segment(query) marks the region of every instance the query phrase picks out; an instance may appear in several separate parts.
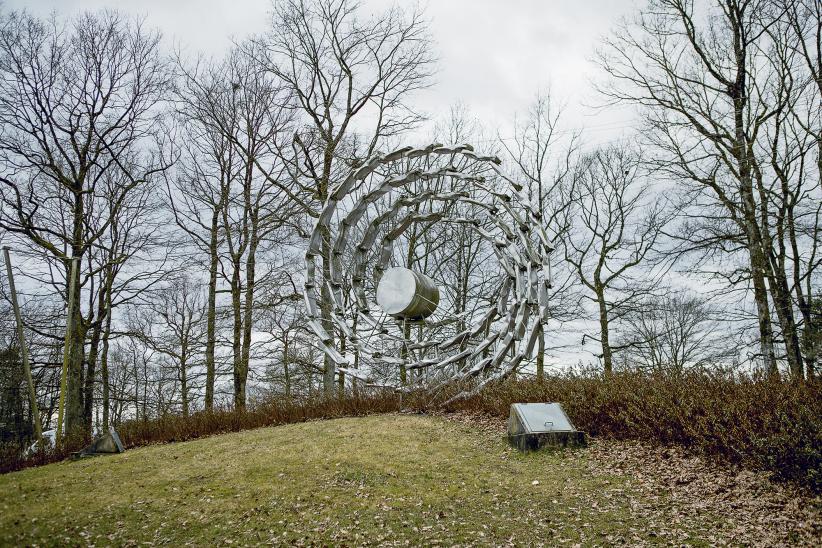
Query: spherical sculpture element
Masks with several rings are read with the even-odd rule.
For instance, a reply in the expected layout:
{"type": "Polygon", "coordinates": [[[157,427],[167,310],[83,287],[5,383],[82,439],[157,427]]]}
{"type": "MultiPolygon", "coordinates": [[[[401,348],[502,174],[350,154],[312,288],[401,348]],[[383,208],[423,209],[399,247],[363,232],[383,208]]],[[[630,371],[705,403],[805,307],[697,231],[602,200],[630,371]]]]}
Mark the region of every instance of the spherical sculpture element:
{"type": "Polygon", "coordinates": [[[376,293],[376,300],[385,313],[398,319],[419,320],[429,317],[436,309],[440,299],[439,290],[433,280],[427,276],[409,269],[400,267],[394,267],[386,270],[379,282],[376,293]]]}

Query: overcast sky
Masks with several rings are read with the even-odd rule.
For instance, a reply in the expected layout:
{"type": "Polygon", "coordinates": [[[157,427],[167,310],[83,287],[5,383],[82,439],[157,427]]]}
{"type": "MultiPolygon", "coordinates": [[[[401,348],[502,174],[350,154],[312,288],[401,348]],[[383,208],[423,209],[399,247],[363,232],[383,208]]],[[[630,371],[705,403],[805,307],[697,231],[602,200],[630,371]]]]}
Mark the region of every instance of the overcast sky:
{"type": "MultiPolygon", "coordinates": [[[[508,135],[514,114],[525,110],[538,90],[550,87],[555,98],[567,104],[564,129],[586,128],[586,143],[606,142],[623,134],[624,121],[631,125],[631,111],[610,109],[604,112],[591,108],[598,102],[588,83],[597,76],[597,69],[591,59],[601,36],[608,33],[621,17],[635,11],[641,0],[431,0],[421,3],[432,24],[431,30],[440,62],[436,85],[413,99],[413,105],[435,119],[444,115],[451,105],[461,103],[490,129],[508,135]]],[[[46,15],[53,10],[69,14],[88,9],[113,8],[145,17],[150,25],[161,30],[168,46],[175,44],[192,54],[198,52],[218,56],[230,46],[232,40],[266,30],[271,0],[0,0],[7,9],[25,8],[38,15],[46,15]]],[[[379,12],[394,4],[394,0],[363,0],[364,11],[379,12]]],[[[414,3],[399,1],[412,8],[414,3]]]]}
{"type": "MultiPolygon", "coordinates": [[[[604,111],[594,108],[598,101],[589,84],[599,73],[592,59],[600,40],[621,18],[634,12],[645,0],[431,0],[421,3],[430,22],[436,55],[439,59],[436,85],[412,98],[412,105],[435,121],[444,117],[452,106],[460,103],[484,125],[492,137],[496,131],[507,138],[515,113],[524,113],[538,91],[550,88],[555,99],[566,104],[563,130],[585,129],[586,147],[616,139],[630,132],[635,124],[631,110],[610,108],[604,111]]],[[[267,30],[271,0],[0,0],[5,9],[26,9],[37,15],[46,16],[52,11],[64,14],[75,14],[83,10],[114,8],[146,19],[148,24],[161,30],[167,48],[178,47],[188,54],[202,53],[218,57],[231,46],[232,41],[267,30]]],[[[579,334],[569,325],[570,332],[549,337],[548,344],[572,344],[573,350],[558,351],[553,362],[567,364],[590,359],[590,355],[579,348],[579,334]]],[[[394,4],[396,0],[362,0],[365,12],[380,12],[394,4]]],[[[408,139],[411,144],[420,145],[429,130],[425,129],[408,139]]],[[[400,5],[412,8],[413,2],[399,1],[400,5]]],[[[478,149],[484,148],[483,143],[474,143],[478,149]]]]}

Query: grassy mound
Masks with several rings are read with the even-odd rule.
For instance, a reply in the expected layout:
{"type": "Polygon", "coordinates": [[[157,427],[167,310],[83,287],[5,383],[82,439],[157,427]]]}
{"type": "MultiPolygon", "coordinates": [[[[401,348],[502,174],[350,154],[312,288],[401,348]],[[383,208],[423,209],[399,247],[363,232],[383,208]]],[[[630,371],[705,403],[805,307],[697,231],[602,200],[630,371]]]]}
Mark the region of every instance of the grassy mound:
{"type": "MultiPolygon", "coordinates": [[[[405,543],[420,544],[557,544],[583,542],[659,542],[660,527],[649,527],[649,504],[669,508],[666,492],[642,491],[631,479],[636,473],[619,474],[612,468],[596,465],[596,448],[564,453],[518,454],[507,447],[500,431],[481,430],[472,425],[418,415],[382,415],[262,428],[169,445],[156,445],[129,450],[124,454],[42,466],[0,476],[0,545],[59,544],[129,545],[138,543],[211,545],[272,543],[345,545],[405,543]]],[[[667,533],[668,541],[693,542],[708,539],[732,518],[703,508],[667,533]]]]}
{"type": "MultiPolygon", "coordinates": [[[[560,401],[577,427],[600,439],[641,441],[662,446],[678,446],[693,455],[706,457],[715,462],[740,465],[755,471],[771,471],[773,479],[792,483],[822,495],[822,382],[791,383],[743,376],[690,373],[677,377],[627,372],[605,377],[594,373],[549,376],[543,382],[511,380],[491,385],[472,397],[457,399],[446,405],[458,388],[451,386],[437,393],[413,392],[401,396],[389,391],[377,391],[359,395],[348,394],[343,398],[273,399],[255,403],[246,411],[199,412],[186,417],[166,415],[149,420],[129,421],[116,425],[122,440],[130,448],[160,443],[187,441],[212,435],[311,420],[361,416],[411,409],[421,412],[462,412],[505,419],[512,402],[560,401]]],[[[16,445],[0,446],[0,473],[61,460],[85,445],[89,441],[74,437],[58,450],[21,459],[21,447],[16,445]]]]}

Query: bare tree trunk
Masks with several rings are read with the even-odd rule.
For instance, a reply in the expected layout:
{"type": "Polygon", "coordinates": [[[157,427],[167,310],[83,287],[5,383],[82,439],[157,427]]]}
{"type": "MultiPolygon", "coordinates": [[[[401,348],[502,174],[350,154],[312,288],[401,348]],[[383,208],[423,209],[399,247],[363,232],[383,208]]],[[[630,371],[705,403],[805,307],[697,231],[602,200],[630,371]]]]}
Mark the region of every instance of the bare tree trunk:
{"type": "Polygon", "coordinates": [[[207,312],[206,343],[205,354],[206,377],[205,396],[205,409],[209,412],[213,411],[213,407],[215,380],[215,356],[216,334],[216,295],[219,255],[218,244],[219,217],[220,213],[219,209],[215,208],[212,217],[211,231],[209,245],[209,251],[210,255],[207,312]]]}
{"type": "Polygon", "coordinates": [[[738,166],[738,173],[743,213],[750,258],[751,273],[757,309],[761,351],[765,370],[772,375],[778,374],[765,278],[767,269],[764,240],[757,221],[757,209],[754,197],[750,151],[746,131],[746,115],[745,110],[748,99],[746,92],[748,82],[747,45],[741,36],[743,21],[735,21],[732,16],[733,40],[736,68],[734,81],[728,86],[728,91],[733,101],[734,109],[734,144],[733,153],[738,166]]]}
{"type": "MultiPolygon", "coordinates": [[[[411,331],[411,325],[406,319],[403,326],[403,336],[406,341],[410,339],[411,331]]],[[[400,366],[400,382],[403,387],[407,384],[407,371],[404,364],[400,366]]],[[[401,359],[405,362],[408,357],[408,351],[407,344],[403,342],[403,346],[401,347],[400,354],[401,359]]]]}
{"type": "Polygon", "coordinates": [[[609,321],[607,309],[607,303],[605,299],[604,289],[600,282],[596,282],[596,295],[599,312],[600,340],[602,349],[602,356],[605,375],[610,375],[613,371],[613,355],[609,337],[609,321]]]}
{"type": "MultiPolygon", "coordinates": [[[[801,349],[804,358],[806,379],[812,379],[816,368],[819,327],[813,313],[813,289],[810,275],[807,279],[807,292],[803,290],[803,285],[798,261],[794,261],[792,273],[798,308],[803,322],[801,349]]],[[[792,207],[788,207],[788,235],[793,257],[800,257],[799,247],[796,236],[796,230],[794,226],[794,218],[792,207]]],[[[818,232],[820,227],[816,226],[814,230],[818,232]]]]}
{"type": "Polygon", "coordinates": [[[183,417],[189,417],[189,392],[187,372],[187,344],[186,342],[181,350],[180,372],[181,390],[181,400],[183,417]]]}
{"type": "MultiPolygon", "coordinates": [[[[355,376],[352,380],[352,394],[355,398],[359,396],[358,380],[355,376]]],[[[357,347],[355,347],[354,352],[354,356],[353,369],[359,369],[359,351],[357,347]]]]}
{"type": "MultiPolygon", "coordinates": [[[[103,428],[107,429],[109,425],[110,409],[110,384],[108,364],[109,345],[109,341],[111,330],[111,314],[106,315],[105,325],[102,337],[101,369],[102,391],[102,403],[103,407],[102,420],[103,428]]],[[[109,288],[106,295],[107,306],[110,308],[111,298],[111,289],[109,288]]]]}
{"type": "Polygon", "coordinates": [[[820,307],[819,297],[815,298],[809,295],[807,299],[807,303],[806,308],[807,312],[803,311],[805,324],[803,330],[803,347],[805,355],[806,373],[806,378],[809,380],[815,379],[817,374],[817,365],[819,348],[822,343],[822,307],[820,307]]]}
{"type": "MultiPolygon", "coordinates": [[[[757,311],[761,353],[765,370],[771,375],[778,375],[773,336],[765,277],[768,270],[763,245],[763,238],[757,221],[750,162],[746,142],[744,119],[744,97],[734,97],[735,105],[735,153],[739,171],[740,195],[742,202],[752,280],[757,311]]],[[[737,84],[739,90],[745,89],[744,71],[740,68],[737,84]]]]}
{"type": "Polygon", "coordinates": [[[72,318],[70,331],[65,334],[69,341],[69,352],[67,374],[65,417],[66,433],[70,434],[83,430],[84,425],[83,378],[83,367],[84,347],[86,330],[82,316],[80,298],[80,275],[75,276],[73,292],[75,297],[68,313],[72,318]]]}
{"type": "Polygon", "coordinates": [[[244,378],[241,373],[243,368],[242,357],[242,299],[239,257],[237,257],[233,264],[233,270],[231,282],[231,288],[233,319],[233,336],[232,340],[233,362],[234,398],[234,406],[236,410],[242,410],[245,406],[245,383],[244,378]]]}
{"type": "Polygon", "coordinates": [[[774,348],[774,341],[767,295],[763,272],[764,266],[764,257],[760,249],[757,253],[756,246],[752,246],[750,253],[750,261],[754,291],[754,297],[756,302],[760,340],[760,351],[762,356],[764,369],[770,375],[778,376],[778,371],[774,348]]]}
{"type": "Polygon", "coordinates": [[[92,323],[86,374],[84,380],[84,426],[85,430],[90,432],[92,429],[92,422],[94,395],[94,390],[96,378],[96,368],[103,328],[104,321],[109,313],[106,308],[109,280],[103,275],[101,279],[97,297],[95,300],[97,301],[96,320],[92,323]]]}
{"type": "Polygon", "coordinates": [[[283,357],[284,379],[284,385],[285,397],[287,401],[291,402],[291,383],[289,365],[289,348],[287,332],[286,331],[283,341],[283,357]]]}
{"type": "Polygon", "coordinates": [[[791,377],[795,380],[802,380],[804,376],[804,365],[794,313],[790,290],[787,283],[784,269],[773,269],[770,280],[775,309],[782,331],[791,377]]]}
{"type": "MultiPolygon", "coordinates": [[[[148,402],[147,394],[148,390],[148,373],[146,369],[145,370],[146,365],[144,362],[144,372],[143,393],[141,404],[142,410],[142,416],[144,421],[148,420],[147,408],[148,402]]],[[[162,402],[158,401],[158,414],[164,414],[165,410],[161,409],[161,403],[162,402]]],[[[162,394],[162,381],[158,388],[158,392],[162,394]]]]}
{"type": "Polygon", "coordinates": [[[139,375],[138,364],[135,358],[134,365],[134,396],[135,416],[135,420],[140,420],[140,404],[139,406],[140,398],[140,388],[139,375]]]}
{"type": "MultiPolygon", "coordinates": [[[[327,283],[323,283],[321,291],[322,301],[320,306],[321,318],[323,327],[333,340],[329,343],[333,345],[334,331],[334,327],[331,317],[331,297],[329,288],[327,283]]],[[[331,395],[334,389],[334,385],[336,370],[336,365],[332,359],[325,353],[324,355],[323,393],[327,396],[331,395]]],[[[330,267],[331,256],[330,236],[324,228],[322,250],[322,258],[323,280],[331,280],[330,267]]]]}
{"type": "MultiPolygon", "coordinates": [[[[234,395],[239,399],[240,408],[244,409],[246,405],[246,386],[250,359],[251,337],[253,317],[253,311],[256,265],[256,253],[258,245],[256,230],[256,221],[253,221],[251,238],[246,263],[246,276],[245,299],[243,313],[243,331],[242,348],[240,364],[241,368],[236,374],[239,379],[240,392],[234,395]]],[[[239,405],[236,400],[235,406],[239,405]]]]}

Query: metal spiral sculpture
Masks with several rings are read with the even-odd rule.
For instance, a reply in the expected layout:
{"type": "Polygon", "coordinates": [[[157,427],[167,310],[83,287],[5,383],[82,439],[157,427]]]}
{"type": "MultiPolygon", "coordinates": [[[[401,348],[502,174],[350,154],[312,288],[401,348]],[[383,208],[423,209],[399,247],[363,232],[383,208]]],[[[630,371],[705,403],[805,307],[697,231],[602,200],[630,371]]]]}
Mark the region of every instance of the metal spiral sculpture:
{"type": "Polygon", "coordinates": [[[342,373],[374,384],[374,372],[394,369],[403,373],[383,376],[388,386],[435,386],[444,382],[479,377],[476,388],[511,374],[532,358],[549,312],[548,293],[551,278],[549,257],[552,249],[538,211],[521,192],[523,188],[502,173],[498,157],[478,155],[470,145],[448,146],[433,144],[423,148],[404,147],[387,154],[377,154],[351,171],[343,181],[332,187],[308,242],[304,294],[310,325],[325,352],[342,373]],[[402,265],[397,248],[408,237],[403,234],[416,223],[427,226],[452,222],[474,231],[491,247],[499,265],[490,265],[499,272],[496,290],[486,298],[487,305],[459,315],[449,308],[449,303],[440,303],[436,277],[402,265]]]}

